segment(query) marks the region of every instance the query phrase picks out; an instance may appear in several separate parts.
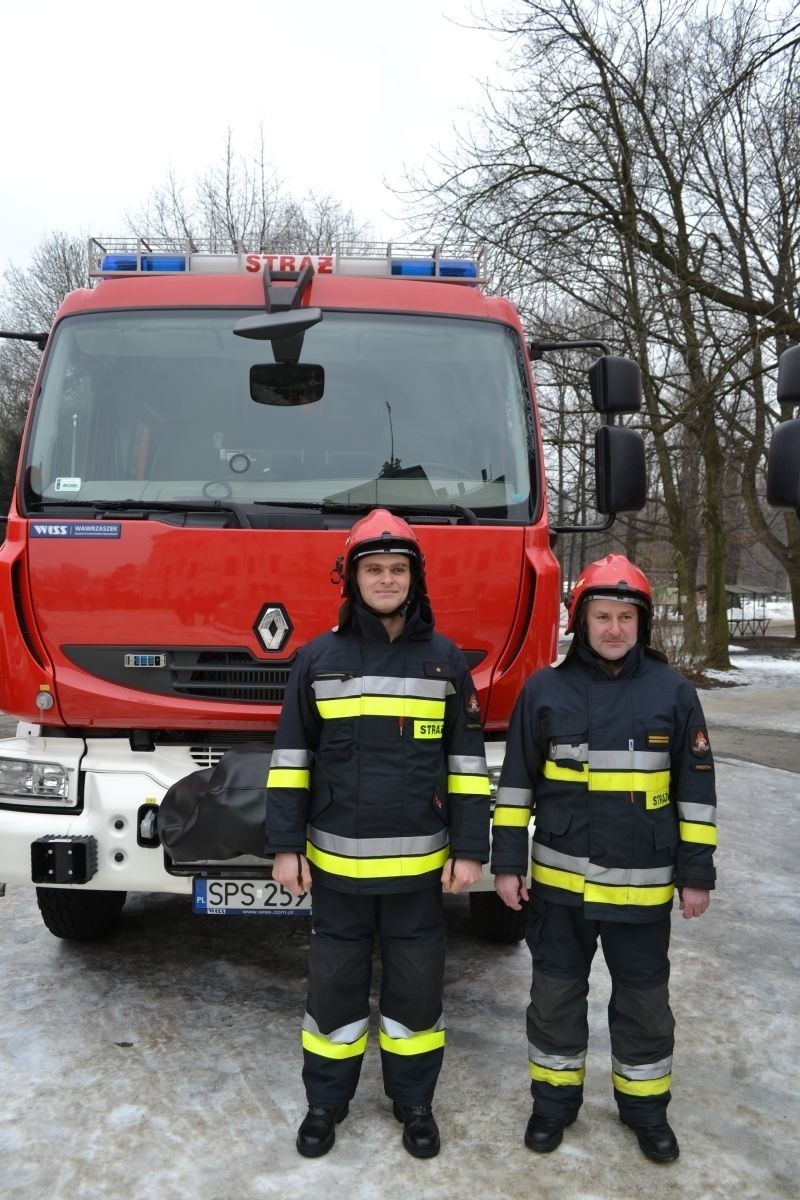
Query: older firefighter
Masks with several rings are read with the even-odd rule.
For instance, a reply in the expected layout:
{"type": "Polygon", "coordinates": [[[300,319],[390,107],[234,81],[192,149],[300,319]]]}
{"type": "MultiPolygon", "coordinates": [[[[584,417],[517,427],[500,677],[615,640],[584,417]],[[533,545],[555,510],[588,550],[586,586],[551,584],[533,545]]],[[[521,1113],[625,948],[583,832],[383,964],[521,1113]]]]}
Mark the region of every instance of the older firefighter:
{"type": "Polygon", "coordinates": [[[684,918],[703,915],[715,880],[716,808],[713,762],[703,713],[694,688],[651,645],[652,593],[645,575],[621,555],[611,555],[586,567],[566,601],[572,643],[564,662],[531,675],[520,695],[511,722],[494,819],[492,864],[498,894],[515,910],[527,896],[528,821],[535,812],[527,941],[532,955],[532,983],[527,1025],[533,1109],[523,1140],[530,1149],[546,1153],[556,1148],[581,1107],[588,1037],[587,999],[590,968],[599,938],[613,983],[608,1011],[614,1095],[622,1122],[634,1131],[643,1152],[652,1161],[666,1163],[679,1157],[678,1142],[665,1117],[670,1098],[674,1021],[668,998],[670,914],[677,885],[684,918]]]}
{"type": "Polygon", "coordinates": [[[384,1086],[403,1129],[403,1144],[414,1157],[436,1156],[441,1141],[431,1105],[446,1043],[442,1001],[445,944],[441,887],[457,893],[478,881],[489,854],[489,785],[478,700],[465,659],[454,643],[434,630],[422,555],[416,534],[404,520],[378,508],[353,526],[338,567],[343,579],[339,626],[308,643],[299,654],[287,690],[268,779],[267,843],[275,856],[272,876],[296,895],[314,885],[307,1007],[302,1029],[303,1073],[309,1108],[297,1134],[297,1150],[307,1158],[328,1153],[356,1089],[367,1041],[372,947],[377,934],[382,958],[379,1037],[384,1086]]]}

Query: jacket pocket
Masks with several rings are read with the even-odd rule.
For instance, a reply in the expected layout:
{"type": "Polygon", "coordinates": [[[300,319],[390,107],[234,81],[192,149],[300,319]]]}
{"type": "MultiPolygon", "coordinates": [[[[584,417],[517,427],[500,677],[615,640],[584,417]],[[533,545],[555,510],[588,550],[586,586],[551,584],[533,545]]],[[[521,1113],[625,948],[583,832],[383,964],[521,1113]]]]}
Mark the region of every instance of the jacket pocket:
{"type": "Polygon", "coordinates": [[[554,714],[541,720],[541,732],[546,759],[559,767],[579,774],[583,772],[588,760],[588,730],[575,727],[575,719],[565,715],[554,714]]]}
{"type": "Polygon", "coordinates": [[[440,821],[447,826],[449,823],[449,808],[447,788],[440,785],[435,790],[431,799],[431,808],[440,821]]]}
{"type": "Polygon", "coordinates": [[[674,819],[668,820],[659,820],[654,826],[652,831],[653,843],[656,850],[661,851],[668,851],[673,854],[677,852],[678,840],[678,831],[674,819]]]}
{"type": "Polygon", "coordinates": [[[540,842],[547,843],[565,834],[569,828],[572,818],[572,813],[557,804],[548,804],[536,809],[534,819],[534,839],[540,842]]]}
{"type": "Polygon", "coordinates": [[[308,819],[310,824],[314,824],[315,822],[326,810],[330,806],[332,799],[331,789],[327,781],[323,778],[317,778],[314,783],[311,796],[308,819]]]}
{"type": "Polygon", "coordinates": [[[353,720],[327,720],[323,725],[316,757],[320,765],[324,767],[325,762],[340,761],[350,759],[353,755],[355,728],[353,720]]]}

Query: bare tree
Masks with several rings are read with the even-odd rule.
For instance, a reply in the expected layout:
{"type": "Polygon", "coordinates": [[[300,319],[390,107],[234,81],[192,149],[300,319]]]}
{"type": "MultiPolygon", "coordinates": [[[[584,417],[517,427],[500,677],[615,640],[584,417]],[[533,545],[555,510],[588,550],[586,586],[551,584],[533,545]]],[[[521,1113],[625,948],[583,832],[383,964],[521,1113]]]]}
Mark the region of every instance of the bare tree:
{"type": "Polygon", "coordinates": [[[276,252],[331,253],[338,242],[349,245],[367,238],[369,229],[358,224],[352,211],[330,195],[311,194],[298,199],[287,192],[266,155],[262,130],[255,154],[236,154],[233,133],[229,128],[221,158],[188,186],[171,173],[166,182],[153,190],[143,210],[127,218],[136,235],[167,240],[190,240],[222,253],[239,242],[251,250],[276,252]]]}
{"type": "MultiPolygon", "coordinates": [[[[503,259],[517,263],[534,283],[519,282],[529,310],[543,318],[557,298],[568,298],[583,310],[583,329],[610,325],[643,366],[648,417],[654,436],[687,639],[700,642],[695,606],[699,565],[705,563],[707,606],[704,655],[710,665],[727,666],[726,553],[730,522],[728,463],[736,431],[748,426],[756,442],[744,475],[751,496],[758,491],[768,421],[754,418],[755,392],[730,387],[736,376],[763,380],[762,347],[799,338],[795,167],[779,180],[776,165],[798,156],[787,144],[797,132],[796,58],[800,28],[792,13],[771,20],[756,1],[703,12],[690,0],[668,0],[654,7],[645,0],[519,0],[490,25],[513,38],[514,86],[492,91],[479,134],[462,138],[454,153],[414,186],[420,220],[487,239],[503,259]],[[783,135],[763,133],[765,112],[780,116],[783,135]],[[699,490],[694,510],[684,488],[687,476],[699,490]]],[[[791,544],[783,560],[791,567],[791,544]]]]}

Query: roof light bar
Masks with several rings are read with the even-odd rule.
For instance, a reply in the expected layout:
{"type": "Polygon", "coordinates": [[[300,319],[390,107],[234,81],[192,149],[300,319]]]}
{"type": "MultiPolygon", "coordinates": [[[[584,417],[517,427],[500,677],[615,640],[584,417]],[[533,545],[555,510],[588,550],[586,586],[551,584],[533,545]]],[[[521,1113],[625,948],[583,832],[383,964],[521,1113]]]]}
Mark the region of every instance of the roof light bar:
{"type": "Polygon", "coordinates": [[[155,273],[161,274],[192,273],[213,274],[262,273],[266,264],[274,278],[280,278],[281,272],[296,273],[311,264],[316,274],[438,280],[474,286],[485,279],[485,252],[481,248],[474,258],[465,256],[443,257],[439,250],[412,246],[393,247],[389,244],[381,253],[375,244],[348,248],[346,255],[339,248],[331,255],[284,254],[247,251],[240,243],[229,253],[201,249],[193,242],[187,242],[177,251],[175,240],[160,242],[151,239],[89,238],[89,275],[93,278],[115,278],[155,273]]]}

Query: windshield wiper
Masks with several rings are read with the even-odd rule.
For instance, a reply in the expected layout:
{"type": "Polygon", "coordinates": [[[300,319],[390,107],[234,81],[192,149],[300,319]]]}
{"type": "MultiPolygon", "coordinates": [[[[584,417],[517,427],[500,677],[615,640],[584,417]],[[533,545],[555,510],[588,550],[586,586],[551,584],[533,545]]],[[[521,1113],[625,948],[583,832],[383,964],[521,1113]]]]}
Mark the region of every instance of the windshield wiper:
{"type": "Polygon", "coordinates": [[[387,508],[393,512],[414,515],[452,516],[462,519],[468,524],[478,524],[478,519],[473,510],[464,506],[452,504],[404,503],[389,502],[382,504],[376,501],[342,501],[329,497],[319,501],[254,501],[254,505],[311,510],[323,513],[365,513],[379,507],[387,508]]]}
{"type": "Polygon", "coordinates": [[[129,499],[116,501],[60,500],[47,499],[39,502],[41,508],[72,508],[89,509],[97,513],[113,513],[136,512],[145,515],[151,512],[173,512],[186,513],[195,511],[208,512],[228,512],[235,516],[240,527],[252,527],[251,522],[243,505],[230,500],[163,500],[141,501],[129,499]]]}

